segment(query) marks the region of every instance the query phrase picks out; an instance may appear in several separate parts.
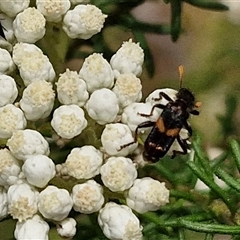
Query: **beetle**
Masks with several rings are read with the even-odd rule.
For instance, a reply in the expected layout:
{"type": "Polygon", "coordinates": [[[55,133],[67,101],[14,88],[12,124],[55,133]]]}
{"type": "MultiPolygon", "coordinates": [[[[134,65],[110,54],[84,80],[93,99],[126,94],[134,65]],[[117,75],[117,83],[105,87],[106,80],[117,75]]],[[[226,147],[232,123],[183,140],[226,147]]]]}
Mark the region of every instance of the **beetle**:
{"type": "MultiPolygon", "coordinates": [[[[159,103],[154,105],[151,110],[150,114],[137,113],[140,115],[146,117],[152,116],[154,109],[159,108],[163,110],[156,122],[152,121],[146,121],[138,125],[135,132],[134,142],[126,144],[121,147],[125,147],[137,141],[139,129],[143,128],[152,127],[152,128],[144,143],[143,158],[147,161],[155,163],[160,160],[160,158],[164,157],[176,139],[182,150],[182,151],[177,150],[173,150],[172,159],[178,154],[187,154],[189,147],[188,140],[192,135],[192,129],[187,121],[190,116],[190,114],[195,115],[199,115],[199,111],[195,109],[200,106],[200,102],[195,102],[195,98],[193,93],[189,90],[185,88],[180,88],[176,95],[176,100],[174,100],[165,93],[160,91],[159,95],[159,99],[165,99],[169,102],[165,105],[159,103]],[[179,133],[183,127],[186,129],[189,137],[186,139],[182,139],[179,133]]],[[[180,77],[180,81],[182,76],[183,70],[182,66],[179,67],[180,77]]]]}

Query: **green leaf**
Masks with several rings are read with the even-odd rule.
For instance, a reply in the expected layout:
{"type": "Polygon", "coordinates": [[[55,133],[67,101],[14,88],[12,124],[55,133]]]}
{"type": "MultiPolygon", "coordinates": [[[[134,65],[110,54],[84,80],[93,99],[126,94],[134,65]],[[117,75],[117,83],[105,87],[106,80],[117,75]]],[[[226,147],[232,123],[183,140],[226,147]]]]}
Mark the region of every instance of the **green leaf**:
{"type": "Polygon", "coordinates": [[[197,7],[210,10],[223,11],[225,11],[229,9],[227,6],[221,3],[217,2],[211,2],[204,0],[184,0],[182,1],[186,1],[185,2],[197,7]]]}
{"type": "Polygon", "coordinates": [[[181,0],[170,0],[171,10],[171,33],[172,41],[177,41],[181,32],[181,0]]]}
{"type": "Polygon", "coordinates": [[[238,142],[236,141],[238,140],[232,139],[230,142],[230,146],[232,153],[234,159],[239,172],[240,172],[240,146],[238,142]]]}

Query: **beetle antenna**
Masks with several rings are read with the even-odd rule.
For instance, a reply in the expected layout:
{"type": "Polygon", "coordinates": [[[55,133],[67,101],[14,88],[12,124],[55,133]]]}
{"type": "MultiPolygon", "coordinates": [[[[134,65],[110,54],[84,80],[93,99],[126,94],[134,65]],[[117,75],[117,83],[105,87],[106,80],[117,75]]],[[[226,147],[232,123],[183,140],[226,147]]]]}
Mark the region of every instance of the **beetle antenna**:
{"type": "Polygon", "coordinates": [[[182,81],[184,72],[184,68],[183,65],[179,65],[178,69],[179,75],[179,90],[182,86],[182,81]]]}

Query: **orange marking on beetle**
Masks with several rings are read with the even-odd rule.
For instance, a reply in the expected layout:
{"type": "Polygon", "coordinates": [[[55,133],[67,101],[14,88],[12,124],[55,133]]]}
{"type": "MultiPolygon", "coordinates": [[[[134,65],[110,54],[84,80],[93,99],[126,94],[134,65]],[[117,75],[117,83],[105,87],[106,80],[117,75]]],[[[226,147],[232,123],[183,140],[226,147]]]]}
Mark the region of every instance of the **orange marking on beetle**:
{"type": "Polygon", "coordinates": [[[169,136],[174,137],[178,136],[179,132],[180,132],[180,128],[176,128],[172,129],[168,129],[166,132],[166,135],[169,136]]]}
{"type": "Polygon", "coordinates": [[[199,108],[200,107],[202,103],[200,102],[196,102],[195,105],[196,108],[199,108]]]}
{"type": "Polygon", "coordinates": [[[161,131],[161,133],[165,132],[166,129],[165,128],[164,122],[162,118],[161,117],[157,119],[159,120],[156,121],[156,125],[160,133],[161,131]]]}

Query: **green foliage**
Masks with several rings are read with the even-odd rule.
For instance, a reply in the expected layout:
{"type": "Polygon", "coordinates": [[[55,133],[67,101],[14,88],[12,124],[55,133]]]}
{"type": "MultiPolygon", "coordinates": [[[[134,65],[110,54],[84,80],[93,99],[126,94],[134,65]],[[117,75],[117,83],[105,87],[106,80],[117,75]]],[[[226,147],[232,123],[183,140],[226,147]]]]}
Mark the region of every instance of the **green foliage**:
{"type": "MultiPolygon", "coordinates": [[[[165,158],[156,164],[147,167],[155,177],[163,177],[168,185],[174,186],[171,191],[171,201],[168,205],[161,207],[159,211],[146,213],[141,216],[141,221],[145,224],[144,231],[147,240],[152,233],[162,239],[189,239],[189,230],[196,232],[201,232],[205,234],[205,239],[213,239],[214,234],[226,234],[234,236],[240,234],[240,223],[238,202],[240,201],[240,183],[237,178],[240,170],[240,144],[235,140],[229,140],[229,149],[222,155],[210,161],[210,159],[204,153],[198,136],[193,143],[194,155],[193,159],[186,159],[179,157],[173,160],[165,158]],[[195,186],[197,178],[201,179],[208,187],[210,191],[196,191],[195,186]],[[221,188],[214,180],[214,175],[218,176],[226,184],[226,188],[221,188]]],[[[204,239],[203,234],[200,239],[204,239]]]]}

